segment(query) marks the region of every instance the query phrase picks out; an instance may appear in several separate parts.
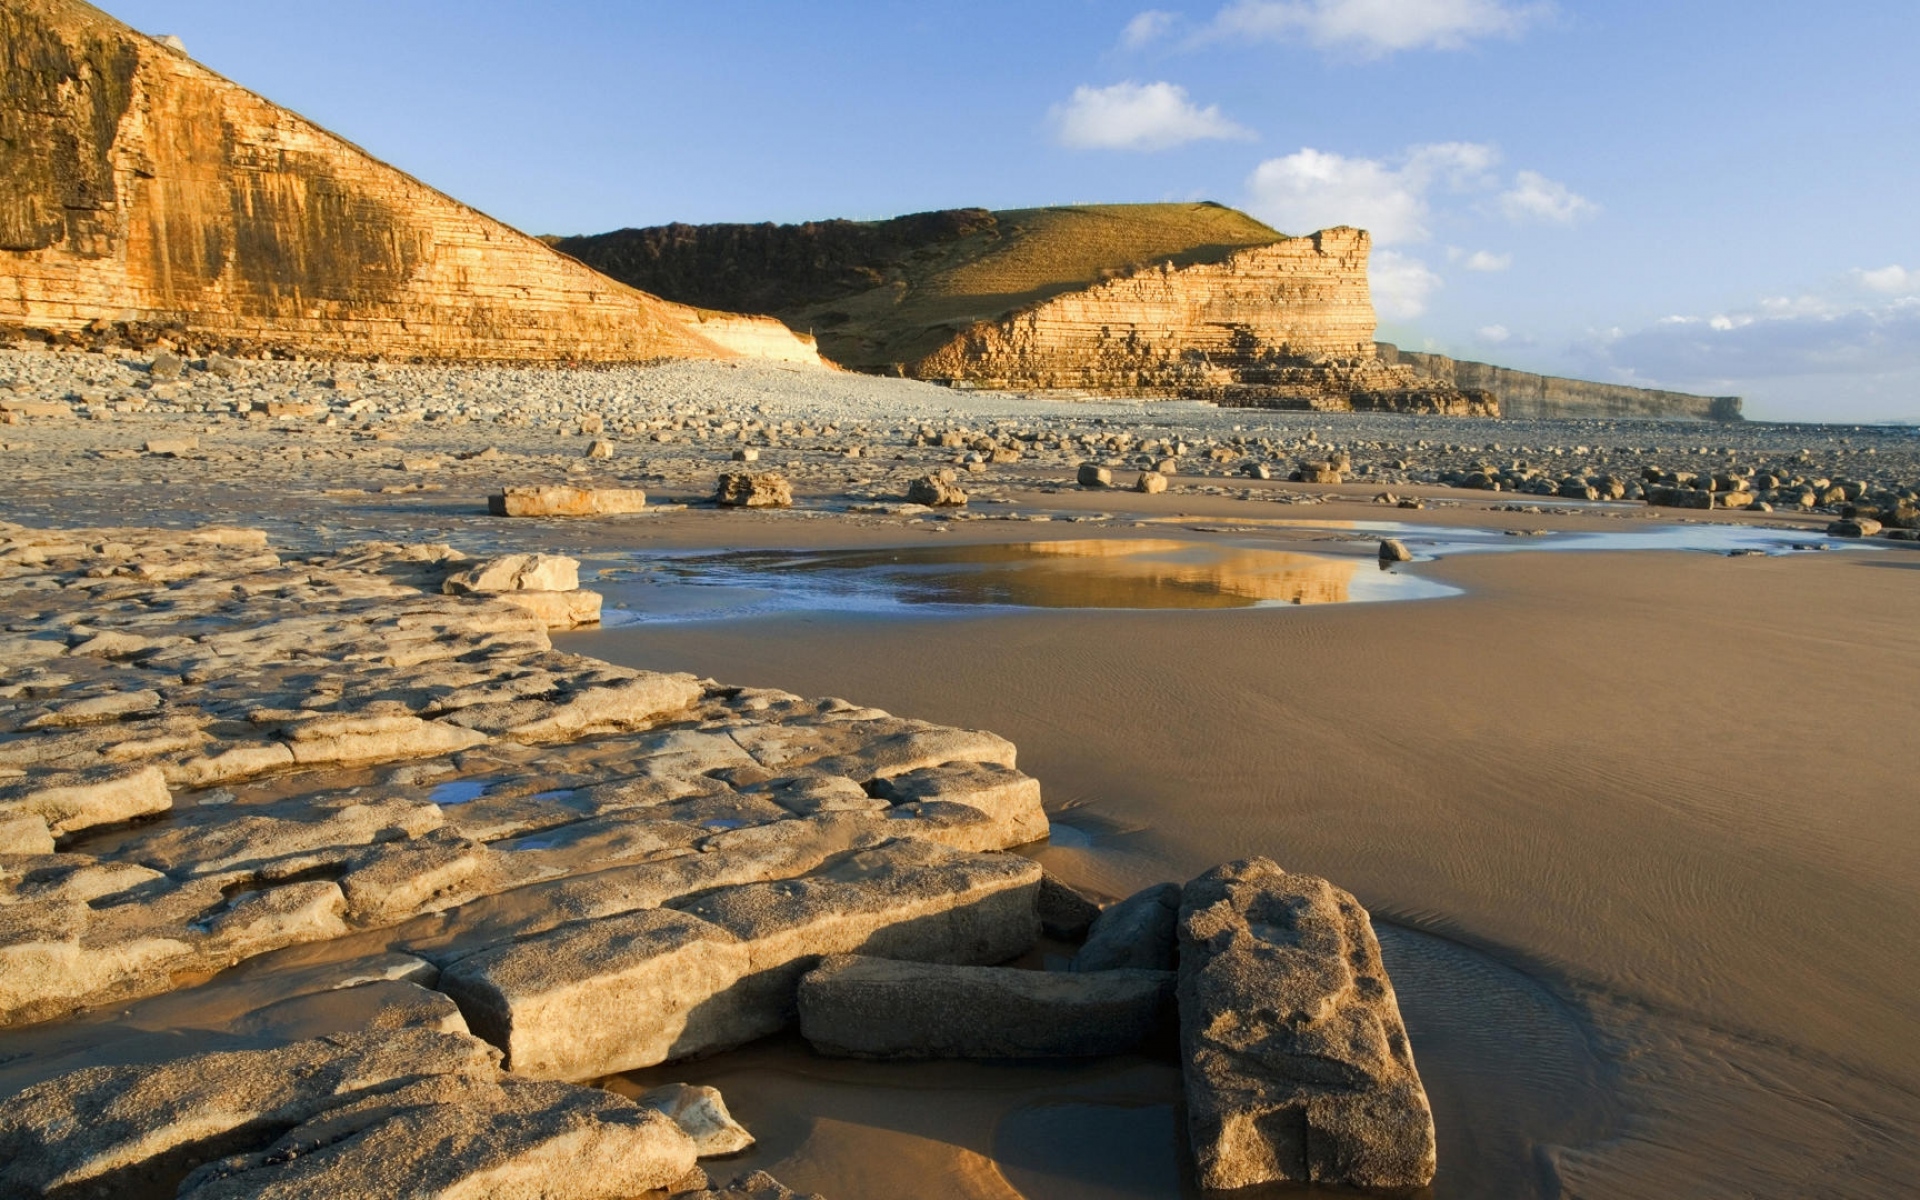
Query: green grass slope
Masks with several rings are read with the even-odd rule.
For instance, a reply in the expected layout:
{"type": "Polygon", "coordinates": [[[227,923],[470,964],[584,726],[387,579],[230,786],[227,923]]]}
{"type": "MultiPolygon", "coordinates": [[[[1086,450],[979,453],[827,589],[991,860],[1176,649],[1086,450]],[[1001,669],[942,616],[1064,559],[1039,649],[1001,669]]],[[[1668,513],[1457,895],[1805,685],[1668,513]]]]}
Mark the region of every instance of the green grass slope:
{"type": "Polygon", "coordinates": [[[556,240],[555,247],[624,282],[670,299],[704,307],[771,313],[798,330],[815,334],[826,357],[854,369],[886,371],[921,359],[974,322],[1002,318],[1030,304],[1168,260],[1179,266],[1220,261],[1236,250],[1281,240],[1285,235],[1236,210],[1207,202],[1049,207],[991,212],[980,209],[945,210],[873,222],[828,221],[794,225],[672,225],[556,240]]]}

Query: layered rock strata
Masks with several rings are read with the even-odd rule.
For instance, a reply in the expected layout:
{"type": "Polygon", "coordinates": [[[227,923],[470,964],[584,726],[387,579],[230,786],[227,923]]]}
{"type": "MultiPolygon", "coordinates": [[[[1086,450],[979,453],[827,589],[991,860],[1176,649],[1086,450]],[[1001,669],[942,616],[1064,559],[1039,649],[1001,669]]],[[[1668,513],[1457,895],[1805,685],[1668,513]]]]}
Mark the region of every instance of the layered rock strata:
{"type": "Polygon", "coordinates": [[[1281,1182],[1411,1190],[1431,1183],[1436,1164],[1431,1112],[1367,913],[1351,895],[1317,877],[1286,872],[1268,859],[1249,859],[1216,868],[1185,885],[1179,915],[1179,1014],[1190,1144],[1201,1186],[1221,1190],[1281,1182]]]}
{"type": "Polygon", "coordinates": [[[1707,396],[1542,375],[1436,354],[1405,350],[1387,343],[1377,343],[1378,356],[1387,363],[1408,368],[1426,385],[1485,392],[1495,397],[1503,416],[1524,419],[1581,418],[1733,421],[1742,419],[1742,398],[1735,396],[1707,396]]]}
{"type": "Polygon", "coordinates": [[[1038,866],[996,851],[1046,834],[1037,788],[1014,768],[1014,747],[994,735],[899,719],[877,710],[613,666],[553,649],[543,620],[475,584],[576,582],[570,561],[524,556],[476,563],[441,545],[366,544],[335,553],[284,559],[254,530],[35,530],[0,525],[0,816],[15,853],[0,852],[0,1026],[28,1023],[166,991],[275,950],[371,929],[463,1004],[472,1028],[496,1039],[518,1068],[553,1078],[578,1078],[757,1037],[791,1020],[796,980],[820,955],[865,949],[946,962],[993,962],[1021,954],[1037,935],[1038,866]],[[582,1036],[638,986],[679,1000],[622,1012],[620,1055],[530,1050],[582,1036]]]}
{"type": "Polygon", "coordinates": [[[690,303],[751,303],[801,329],[817,332],[827,353],[845,366],[971,387],[1152,398],[1180,398],[1315,411],[1399,411],[1451,415],[1498,415],[1490,397],[1427,381],[1377,358],[1367,270],[1369,235],[1345,226],[1289,238],[1241,213],[1212,204],[1079,206],[998,212],[967,208],[866,223],[836,221],[794,226],[668,226],[561,240],[561,247],[623,280],[690,303]]]}
{"type": "Polygon", "coordinates": [[[0,325],[66,340],[146,342],[163,336],[193,346],[336,356],[441,359],[627,361],[669,356],[819,362],[811,343],[773,320],[691,309],[627,287],[439,193],[315,125],[221,78],[160,41],[141,35],[79,0],[5,0],[0,5],[0,141],[9,147],[0,164],[0,325]]]}

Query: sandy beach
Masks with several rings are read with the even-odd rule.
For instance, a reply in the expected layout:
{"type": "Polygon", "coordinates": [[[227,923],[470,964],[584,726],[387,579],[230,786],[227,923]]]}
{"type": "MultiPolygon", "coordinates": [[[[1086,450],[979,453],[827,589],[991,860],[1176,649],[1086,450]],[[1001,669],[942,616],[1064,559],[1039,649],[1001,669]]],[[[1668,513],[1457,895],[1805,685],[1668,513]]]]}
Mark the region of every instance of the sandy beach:
{"type": "MultiPolygon", "coordinates": [[[[472,554],[569,553],[608,604],[605,626],[553,637],[556,651],[849,702],[1008,737],[1041,787],[1054,836],[1024,850],[1058,877],[1109,899],[1251,854],[1338,881],[1371,910],[1436,1118],[1440,1197],[1888,1196],[1920,1169],[1920,1042],[1915,1039],[1912,864],[1920,839],[1907,737],[1920,662],[1910,616],[1920,565],[1914,542],[1826,538],[1827,513],[1693,512],[1443,488],[1401,472],[1324,487],[1257,479],[1195,453],[1164,495],[1072,486],[1076,448],[1134,424],[1170,441],[1321,452],[1347,442],[1378,462],[1444,431],[1427,462],[1591,444],[1621,471],[1682,456],[1751,461],[1815,446],[1809,469],[1905,472],[1913,447],[1896,431],[1301,418],[1179,406],[1057,405],[1009,396],[963,423],[946,391],[890,381],[680,367],[622,375],[477,374],[481,389],[543,388],[546,416],[393,417],[438,407],[396,377],[376,401],[348,393],[327,408],[344,421],[128,412],[20,426],[0,515],[26,525],[253,525],[287,548],[338,549],[369,538],[447,542],[472,554]],[[797,592],[815,552],[832,550],[868,577],[891,560],[973,562],[940,586],[1012,587],[1034,607],[817,605],[797,592]],[[754,415],[791,392],[808,413],[771,453],[797,483],[794,509],[728,512],[704,503],[754,415]],[[555,478],[649,489],[646,514],[600,520],[509,520],[487,516],[485,496],[501,484],[555,478]],[[690,555],[768,550],[758,601],[734,612],[670,612],[705,585],[682,574],[690,555]],[[971,470],[923,430],[965,424],[1048,431],[1019,462],[971,470]],[[948,463],[976,496],[959,512],[900,507],[905,480],[948,463]],[[584,459],[579,403],[626,404],[616,458],[584,459]],[[1401,538],[1416,558],[1381,575],[1380,537],[1401,538]],[[140,448],[185,426],[202,442],[175,455],[140,448]],[[1383,485],[1419,508],[1377,503],[1383,485]]],[[[1076,1064],[882,1064],[823,1059],[791,1032],[737,1050],[605,1079],[616,1092],[679,1080],[718,1085],[759,1144],[715,1172],[767,1168],[789,1185],[844,1200],[923,1196],[1094,1198],[1184,1196],[1180,1067],[1170,1048],[1076,1064]]],[[[198,987],[140,1002],[111,1039],[116,1009],[0,1035],[0,1067],[16,1088],[60,1064],[121,1061],[218,1043],[294,969],[384,951],[396,935],[378,931],[262,957],[198,987]]],[[[54,388],[65,358],[21,357],[54,388]]]]}

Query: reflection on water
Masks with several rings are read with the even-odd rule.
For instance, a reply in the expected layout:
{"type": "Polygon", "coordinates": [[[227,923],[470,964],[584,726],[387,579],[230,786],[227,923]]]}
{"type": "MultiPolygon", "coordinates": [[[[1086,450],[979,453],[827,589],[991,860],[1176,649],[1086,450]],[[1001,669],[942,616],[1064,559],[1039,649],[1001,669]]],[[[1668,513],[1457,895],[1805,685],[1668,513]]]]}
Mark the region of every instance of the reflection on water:
{"type": "Polygon", "coordinates": [[[711,619],[800,610],[876,612],[963,606],[1089,609],[1217,609],[1407,599],[1452,594],[1454,590],[1412,575],[1378,571],[1370,560],[1199,541],[1111,538],[1006,544],[934,546],[827,552],[751,551],[662,559],[637,576],[622,572],[601,580],[612,604],[630,614],[625,621],[711,619]]]}

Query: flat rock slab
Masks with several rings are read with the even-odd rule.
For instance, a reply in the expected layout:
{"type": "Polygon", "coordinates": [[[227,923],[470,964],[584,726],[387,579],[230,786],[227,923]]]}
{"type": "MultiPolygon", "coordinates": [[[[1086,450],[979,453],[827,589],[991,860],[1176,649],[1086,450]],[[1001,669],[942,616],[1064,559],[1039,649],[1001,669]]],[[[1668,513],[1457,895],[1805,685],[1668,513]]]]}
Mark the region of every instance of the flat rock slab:
{"type": "Polygon", "coordinates": [[[1433,1118],[1367,913],[1350,894],[1317,877],[1287,872],[1269,860],[1258,858],[1222,865],[1186,885],[1179,916],[1179,1018],[1190,1141],[1201,1186],[1221,1190],[1278,1182],[1307,1183],[1410,1190],[1431,1183],[1436,1163],[1433,1118]]]}
{"type": "MultiPolygon", "coordinates": [[[[443,971],[439,986],[458,1002],[472,1030],[503,1048],[512,1071],[539,1079],[587,1079],[739,1044],[776,1031],[793,1020],[798,979],[824,955],[865,949],[932,961],[999,962],[1023,953],[1038,935],[1033,903],[1041,872],[1037,864],[1011,855],[963,853],[936,844],[902,840],[839,855],[802,877],[717,888],[678,908],[648,908],[571,924],[456,960],[443,971]]],[[[717,850],[681,862],[712,863],[728,853],[717,850]]]]}
{"type": "Polygon", "coordinates": [[[669,1185],[695,1167],[695,1144],[665,1115],[603,1090],[509,1079],[498,1080],[434,1080],[332,1110],[295,1129],[262,1151],[209,1164],[189,1176],[177,1194],[185,1200],[305,1200],[312,1197],[404,1197],[487,1200],[627,1200],[669,1185]]]}
{"type": "Polygon", "coordinates": [[[1130,1052],[1171,1024],[1175,975],[1170,971],[1114,970],[1085,975],[1006,968],[917,963],[851,955],[830,957],[801,980],[798,995],[801,1032],[819,1053],[875,1059],[1086,1057],[1130,1052]]]}
{"type": "Polygon", "coordinates": [[[270,1139],[332,1107],[437,1076],[490,1080],[498,1074],[498,1052],[477,1039],[415,1030],[331,1036],[268,1050],[206,1053],[151,1066],[86,1068],[37,1083],[0,1104],[0,1198],[165,1196],[191,1170],[207,1161],[270,1139]]]}
{"type": "Polygon", "coordinates": [[[737,982],[747,971],[748,952],[732,934],[696,917],[670,910],[649,909],[573,925],[459,960],[443,972],[439,986],[459,1003],[470,1028],[504,1050],[511,1070],[538,1079],[585,1079],[650,1065],[692,1052],[702,1043],[699,1008],[737,982]]]}

